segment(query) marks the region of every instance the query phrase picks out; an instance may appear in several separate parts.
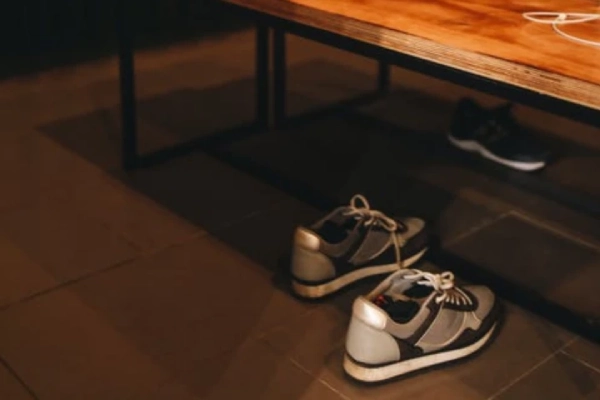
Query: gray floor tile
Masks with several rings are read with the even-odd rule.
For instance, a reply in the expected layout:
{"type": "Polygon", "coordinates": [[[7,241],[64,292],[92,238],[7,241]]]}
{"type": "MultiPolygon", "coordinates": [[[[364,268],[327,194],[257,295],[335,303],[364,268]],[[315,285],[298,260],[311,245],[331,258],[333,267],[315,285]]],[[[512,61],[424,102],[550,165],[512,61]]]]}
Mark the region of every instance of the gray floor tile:
{"type": "Polygon", "coordinates": [[[34,400],[34,398],[29,392],[4,366],[0,364],[0,398],[4,400],[34,400]]]}
{"type": "Polygon", "coordinates": [[[566,348],[564,350],[566,353],[582,362],[587,364],[599,371],[600,371],[600,344],[591,342],[583,339],[578,339],[566,348]]]}
{"type": "Polygon", "coordinates": [[[259,337],[266,331],[308,311],[311,307],[297,301],[273,287],[270,273],[247,258],[207,235],[181,246],[172,247],[154,255],[75,284],[69,289],[123,336],[179,380],[187,384],[196,380],[200,371],[204,370],[208,359],[220,356],[237,348],[250,338],[259,337]]]}
{"type": "Polygon", "coordinates": [[[600,166],[600,154],[591,153],[569,157],[559,162],[555,168],[549,169],[548,174],[550,177],[565,186],[597,197],[600,196],[600,184],[595,174],[583,173],[585,171],[597,171],[600,166]]]}
{"type": "Polygon", "coordinates": [[[107,320],[83,303],[75,296],[64,291],[57,291],[10,308],[0,313],[0,353],[3,357],[39,398],[48,400],[83,399],[93,400],[145,398],[169,380],[169,374],[139,349],[137,344],[129,340],[117,331],[107,320]]]}
{"type": "Polygon", "coordinates": [[[486,399],[507,384],[527,371],[550,354],[565,344],[572,336],[512,306],[508,307],[506,323],[498,337],[484,352],[473,359],[402,379],[374,386],[355,383],[346,377],[341,367],[345,334],[349,317],[347,313],[335,306],[323,305],[316,310],[305,315],[286,325],[273,329],[264,339],[274,348],[293,359],[313,374],[326,382],[349,398],[358,399],[362,398],[395,399],[401,394],[404,398],[419,399],[443,398],[448,399],[486,399]]]}
{"type": "Polygon", "coordinates": [[[35,204],[0,213],[0,232],[31,259],[39,265],[59,282],[76,278],[112,266],[130,259],[135,256],[135,251],[125,240],[99,222],[77,212],[76,199],[67,195],[53,193],[37,199],[35,204]]]}
{"type": "Polygon", "coordinates": [[[587,367],[566,355],[559,353],[553,357],[505,391],[493,398],[500,400],[528,400],[532,399],[561,400],[567,399],[572,400],[584,399],[589,400],[600,398],[600,373],[587,367]]]}
{"type": "Polygon", "coordinates": [[[43,291],[57,285],[59,283],[49,272],[45,270],[12,242],[4,236],[0,234],[0,254],[2,254],[2,264],[0,268],[0,309],[22,299],[43,291]]]}
{"type": "Polygon", "coordinates": [[[5,210],[32,204],[45,192],[60,189],[65,189],[96,178],[101,174],[100,170],[83,162],[79,157],[36,132],[32,130],[25,130],[24,132],[4,140],[0,148],[0,182],[2,182],[2,195],[0,199],[0,212],[5,210]]]}
{"type": "Polygon", "coordinates": [[[322,212],[300,201],[293,199],[289,199],[266,210],[257,213],[236,223],[221,231],[214,234],[234,249],[244,254],[259,264],[270,270],[275,270],[280,267],[285,268],[282,264],[287,261],[286,257],[290,252],[294,230],[298,225],[311,224],[323,216],[322,212]]]}
{"type": "Polygon", "coordinates": [[[584,246],[580,243],[547,230],[515,216],[507,216],[454,244],[451,249],[469,260],[516,282],[541,293],[558,302],[588,315],[598,317],[600,297],[595,295],[592,282],[599,276],[597,272],[600,259],[600,253],[594,249],[584,246]],[[580,295],[587,292],[585,298],[580,295]]]}
{"type": "MultiPolygon", "coordinates": [[[[510,306],[506,327],[496,342],[477,359],[381,386],[367,387],[348,381],[341,371],[342,344],[352,299],[372,286],[365,282],[319,306],[299,303],[272,285],[272,270],[290,240],[285,234],[304,218],[311,219],[318,212],[214,160],[198,154],[127,176],[115,173],[130,188],[122,192],[122,182],[108,188],[100,170],[118,171],[120,162],[117,81],[113,79],[99,91],[80,81],[67,97],[41,88],[39,79],[23,83],[25,94],[2,111],[4,128],[55,120],[42,128],[47,137],[9,132],[0,138],[0,182],[4,182],[0,210],[0,248],[13,266],[0,272],[0,306],[50,287],[57,282],[136,256],[126,241],[147,252],[188,242],[83,281],[73,287],[15,305],[0,313],[0,353],[42,399],[109,399],[284,398],[339,398],[326,384],[350,398],[484,399],[562,346],[572,337],[510,306]],[[212,231],[242,255],[209,238],[187,241],[197,228],[212,231]],[[95,109],[97,100],[103,109],[76,118],[79,109],[95,109]],[[142,201],[129,190],[136,190],[149,201],[142,201]],[[246,337],[262,337],[260,344],[246,337]]],[[[504,212],[516,207],[593,241],[600,237],[600,227],[594,220],[488,178],[480,172],[456,166],[437,158],[430,148],[415,147],[408,133],[443,132],[453,105],[436,98],[455,98],[470,91],[394,68],[394,74],[403,87],[418,87],[417,92],[403,91],[370,109],[403,127],[382,140],[379,128],[359,129],[353,121],[325,120],[293,132],[278,132],[253,138],[236,148],[345,203],[357,191],[368,195],[375,207],[393,213],[407,208],[434,220],[444,239],[450,242],[476,228],[486,227],[461,243],[484,261],[508,256],[512,264],[489,265],[538,285],[548,294],[588,312],[600,310],[595,298],[580,293],[596,293],[598,259],[580,246],[511,220],[488,225],[504,212]],[[495,231],[497,227],[516,232],[520,251],[512,257],[503,246],[514,242],[495,231]],[[419,94],[434,91],[435,97],[419,94]]],[[[248,79],[223,86],[225,67],[212,74],[218,64],[251,73],[254,35],[248,33],[235,49],[215,46],[224,61],[207,63],[205,52],[174,66],[161,51],[160,63],[149,67],[144,56],[139,57],[140,93],[153,93],[140,102],[141,148],[146,151],[252,117],[253,87],[248,79]]],[[[289,109],[291,114],[352,96],[374,86],[375,63],[294,38],[290,42],[290,60],[322,59],[289,70],[289,109]]],[[[510,389],[502,398],[598,398],[596,374],[560,354],[510,389]]],[[[599,188],[589,171],[598,164],[598,156],[582,154],[563,160],[546,172],[552,179],[595,193],[599,188]]],[[[565,349],[573,357],[598,369],[597,346],[578,340],[565,349]]],[[[0,367],[0,398],[22,400],[18,385],[0,367]]],[[[570,124],[552,125],[567,137],[579,141],[581,131],[570,124]]],[[[584,134],[597,141],[597,131],[584,134]]]]}
{"type": "Polygon", "coordinates": [[[207,380],[201,384],[210,387],[205,398],[227,400],[235,398],[262,399],[294,399],[339,400],[344,398],[321,382],[316,380],[288,359],[278,355],[267,346],[258,342],[253,342],[241,347],[233,354],[214,360],[210,365],[215,369],[200,381],[207,380]],[[218,379],[214,378],[218,373],[218,379]]]}
{"type": "Polygon", "coordinates": [[[113,231],[118,233],[138,250],[144,253],[155,251],[169,246],[187,241],[201,233],[201,228],[187,221],[175,214],[165,209],[151,199],[131,189],[121,182],[105,177],[78,186],[63,194],[76,199],[73,206],[77,212],[108,227],[113,231]]]}
{"type": "Polygon", "coordinates": [[[183,157],[163,165],[136,171],[125,179],[125,183],[132,189],[147,197],[152,201],[159,204],[170,212],[178,215],[190,223],[209,232],[222,229],[252,214],[267,209],[276,204],[290,198],[277,189],[204,154],[197,153],[186,157],[183,157]]]}

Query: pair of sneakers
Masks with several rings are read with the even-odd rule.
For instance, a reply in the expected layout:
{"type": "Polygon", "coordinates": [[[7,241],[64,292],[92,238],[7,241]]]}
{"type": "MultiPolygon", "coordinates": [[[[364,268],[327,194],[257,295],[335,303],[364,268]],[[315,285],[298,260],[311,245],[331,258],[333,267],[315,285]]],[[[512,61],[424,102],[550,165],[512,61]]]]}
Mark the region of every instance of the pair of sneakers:
{"type": "Polygon", "coordinates": [[[499,323],[499,304],[493,293],[484,286],[457,286],[451,272],[433,273],[411,268],[428,251],[429,239],[426,223],[421,219],[413,217],[392,218],[379,211],[371,209],[365,196],[355,195],[349,205],[338,208],[310,227],[297,227],[294,237],[291,265],[292,289],[299,296],[312,299],[323,298],[359,280],[378,275],[389,274],[370,294],[355,299],[346,339],[346,352],[343,363],[344,369],[350,376],[360,381],[371,382],[383,381],[419,370],[466,357],[476,352],[489,342],[499,323]]]}

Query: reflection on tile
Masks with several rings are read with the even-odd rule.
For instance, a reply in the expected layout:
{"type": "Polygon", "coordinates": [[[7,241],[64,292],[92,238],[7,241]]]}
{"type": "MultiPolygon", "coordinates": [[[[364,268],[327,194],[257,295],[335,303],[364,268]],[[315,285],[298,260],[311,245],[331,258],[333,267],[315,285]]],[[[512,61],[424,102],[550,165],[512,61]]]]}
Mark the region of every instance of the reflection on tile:
{"type": "Polygon", "coordinates": [[[568,346],[564,351],[571,356],[581,361],[590,365],[600,371],[600,344],[591,342],[580,338],[568,346]]]}
{"type": "Polygon", "coordinates": [[[559,303],[575,307],[581,312],[599,313],[597,308],[587,306],[597,304],[600,299],[597,295],[597,290],[590,290],[587,280],[597,275],[595,266],[600,260],[600,253],[590,248],[537,226],[515,216],[507,216],[454,244],[452,249],[465,258],[525,286],[549,296],[559,303]]]}
{"type": "Polygon", "coordinates": [[[0,230],[4,232],[5,236],[26,253],[29,258],[36,262],[59,281],[63,281],[80,277],[86,274],[106,268],[132,258],[135,254],[133,248],[123,239],[100,223],[78,213],[72,205],[73,199],[66,200],[59,196],[49,195],[39,199],[34,205],[0,213],[0,230]]]}
{"type": "Polygon", "coordinates": [[[21,384],[4,366],[0,364],[0,399],[7,400],[35,400],[29,393],[21,384]]]}
{"type": "Polygon", "coordinates": [[[137,344],[128,340],[112,327],[106,320],[89,308],[73,295],[62,290],[53,292],[10,308],[0,313],[0,354],[39,397],[43,399],[55,400],[82,398],[92,400],[119,399],[145,399],[169,378],[168,373],[154,363],[152,359],[138,349],[137,344]]]}
{"type": "Polygon", "coordinates": [[[486,399],[511,381],[517,378],[564,344],[572,336],[512,306],[508,306],[506,322],[498,338],[481,354],[475,358],[395,381],[373,386],[356,383],[348,379],[343,372],[341,365],[343,354],[343,344],[348,321],[348,317],[338,310],[327,309],[319,309],[298,319],[283,327],[273,329],[264,339],[279,352],[289,356],[313,374],[326,382],[349,398],[358,399],[364,398],[395,399],[401,392],[403,397],[414,399],[442,398],[447,399],[486,399]]]}
{"type": "Polygon", "coordinates": [[[527,400],[534,399],[557,400],[590,400],[600,398],[600,373],[587,367],[566,355],[559,353],[502,393],[493,399],[504,400],[527,400]]]}

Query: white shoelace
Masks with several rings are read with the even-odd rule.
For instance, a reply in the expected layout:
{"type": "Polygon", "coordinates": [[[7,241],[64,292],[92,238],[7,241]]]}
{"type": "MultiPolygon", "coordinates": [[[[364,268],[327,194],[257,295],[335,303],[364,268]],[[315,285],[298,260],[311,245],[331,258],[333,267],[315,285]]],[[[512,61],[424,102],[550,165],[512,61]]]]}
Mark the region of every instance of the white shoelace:
{"type": "Polygon", "coordinates": [[[561,25],[576,24],[584,23],[600,19],[600,14],[588,13],[553,12],[528,12],[521,14],[524,18],[532,22],[551,25],[555,32],[567,39],[578,43],[591,46],[600,47],[600,42],[583,39],[566,33],[560,28],[561,25]]]}
{"type": "Polygon", "coordinates": [[[384,214],[383,212],[371,209],[368,200],[362,195],[358,194],[353,196],[343,215],[355,217],[358,220],[363,220],[365,226],[370,226],[374,225],[382,227],[389,232],[393,242],[395,250],[396,260],[401,269],[403,266],[401,255],[401,244],[396,233],[399,227],[398,222],[384,214]]]}
{"type": "Polygon", "coordinates": [[[471,299],[461,290],[455,286],[453,272],[448,271],[438,274],[431,273],[415,269],[413,269],[410,274],[405,274],[404,278],[411,280],[415,280],[416,284],[433,288],[433,290],[439,294],[435,299],[436,303],[439,304],[444,301],[445,301],[451,304],[462,305],[472,304],[471,299]]]}

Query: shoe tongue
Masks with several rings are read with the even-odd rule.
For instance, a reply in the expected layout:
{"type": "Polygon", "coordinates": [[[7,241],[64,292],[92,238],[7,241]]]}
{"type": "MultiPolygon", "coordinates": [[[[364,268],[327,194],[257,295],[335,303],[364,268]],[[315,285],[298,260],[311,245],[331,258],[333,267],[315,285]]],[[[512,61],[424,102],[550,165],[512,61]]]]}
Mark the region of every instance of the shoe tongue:
{"type": "Polygon", "coordinates": [[[401,279],[392,284],[392,286],[383,294],[387,295],[393,299],[403,299],[406,301],[412,301],[422,305],[426,304],[434,294],[434,290],[431,286],[418,284],[418,280],[409,279],[401,279]]]}
{"type": "Polygon", "coordinates": [[[414,299],[423,300],[424,300],[430,296],[433,291],[432,287],[416,284],[413,285],[413,286],[404,292],[404,295],[414,299]]]}
{"type": "Polygon", "coordinates": [[[391,287],[383,294],[378,296],[373,302],[382,309],[395,321],[399,323],[405,323],[411,320],[419,311],[423,306],[429,302],[435,292],[431,287],[418,284],[414,282],[404,280],[398,284],[391,287]]]}
{"type": "Polygon", "coordinates": [[[355,218],[350,218],[344,214],[345,208],[340,208],[331,214],[316,231],[322,238],[331,243],[337,243],[343,241],[357,226],[358,222],[355,218]]]}
{"type": "Polygon", "coordinates": [[[332,214],[330,218],[327,222],[333,224],[337,225],[340,229],[351,230],[355,229],[359,222],[359,220],[353,217],[348,216],[346,213],[349,210],[345,207],[340,207],[336,212],[332,214]]]}
{"type": "Polygon", "coordinates": [[[395,295],[395,296],[385,294],[377,297],[374,301],[375,304],[387,313],[392,320],[399,323],[405,323],[409,321],[419,312],[421,305],[417,302],[407,297],[395,295]]]}

